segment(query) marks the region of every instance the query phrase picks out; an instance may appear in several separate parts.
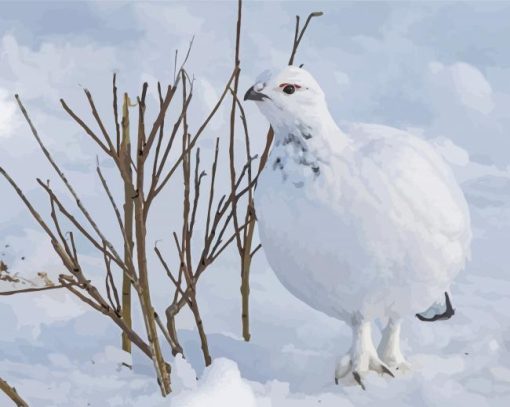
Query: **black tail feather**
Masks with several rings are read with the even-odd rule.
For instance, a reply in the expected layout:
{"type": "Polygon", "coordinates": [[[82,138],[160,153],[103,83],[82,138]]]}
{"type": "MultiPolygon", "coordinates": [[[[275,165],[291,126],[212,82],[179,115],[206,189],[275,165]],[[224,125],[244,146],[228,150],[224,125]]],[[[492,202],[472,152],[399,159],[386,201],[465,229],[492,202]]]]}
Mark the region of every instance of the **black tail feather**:
{"type": "Polygon", "coordinates": [[[437,314],[431,317],[426,317],[418,313],[416,316],[420,321],[428,322],[432,322],[440,320],[447,320],[451,318],[455,313],[455,309],[452,306],[449,296],[447,292],[445,292],[445,300],[446,308],[444,312],[440,314],[437,314]]]}

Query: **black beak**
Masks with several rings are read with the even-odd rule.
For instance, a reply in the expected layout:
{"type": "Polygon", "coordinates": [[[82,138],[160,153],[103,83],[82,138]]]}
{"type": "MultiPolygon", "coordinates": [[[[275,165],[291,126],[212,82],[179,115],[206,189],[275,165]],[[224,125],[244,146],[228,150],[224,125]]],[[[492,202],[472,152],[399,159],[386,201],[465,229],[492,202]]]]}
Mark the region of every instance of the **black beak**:
{"type": "Polygon", "coordinates": [[[257,101],[262,101],[266,98],[270,98],[268,96],[262,93],[255,91],[253,86],[248,89],[244,96],[244,101],[248,100],[257,101]]]}

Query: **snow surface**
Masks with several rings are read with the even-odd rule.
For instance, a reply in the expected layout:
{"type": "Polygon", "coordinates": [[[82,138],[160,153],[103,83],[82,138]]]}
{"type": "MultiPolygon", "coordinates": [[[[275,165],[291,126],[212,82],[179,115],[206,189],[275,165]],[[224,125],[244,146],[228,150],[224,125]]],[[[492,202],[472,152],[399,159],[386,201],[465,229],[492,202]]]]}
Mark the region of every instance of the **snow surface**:
{"type": "MultiPolygon", "coordinates": [[[[152,378],[152,367],[142,354],[134,353],[134,371],[122,365],[131,363],[130,357],[112,345],[118,344],[118,333],[107,320],[91,312],[64,292],[50,292],[28,297],[5,298],[0,301],[0,317],[3,329],[0,333],[0,372],[33,406],[168,406],[183,407],[222,406],[335,406],[390,405],[507,406],[510,401],[510,284],[506,266],[510,257],[503,238],[510,232],[510,172],[495,173],[489,168],[475,170],[469,165],[453,167],[457,174],[472,174],[461,183],[470,204],[474,228],[473,259],[452,288],[452,301],[457,314],[450,320],[426,324],[415,319],[406,320],[402,328],[403,350],[414,368],[409,372],[400,374],[394,379],[371,374],[366,378],[367,391],[363,391],[349,379],[338,386],[332,384],[335,360],[345,352],[350,343],[350,329],[341,323],[316,312],[294,298],[280,285],[260,255],[253,267],[252,291],[253,341],[245,344],[240,337],[237,310],[235,260],[227,258],[218,268],[228,268],[224,280],[209,278],[204,281],[204,318],[214,359],[213,365],[204,370],[196,332],[186,329],[179,331],[188,359],[173,359],[173,395],[163,400],[152,378]],[[29,324],[22,325],[23,317],[30,311],[36,315],[29,324]],[[233,287],[225,287],[225,280],[233,281],[233,287]]],[[[444,148],[444,140],[438,143],[443,154],[448,151],[458,156],[459,148],[444,148]]],[[[0,406],[9,405],[4,396],[0,395],[0,406]]],[[[379,339],[379,329],[375,329],[375,341],[379,339]]]]}

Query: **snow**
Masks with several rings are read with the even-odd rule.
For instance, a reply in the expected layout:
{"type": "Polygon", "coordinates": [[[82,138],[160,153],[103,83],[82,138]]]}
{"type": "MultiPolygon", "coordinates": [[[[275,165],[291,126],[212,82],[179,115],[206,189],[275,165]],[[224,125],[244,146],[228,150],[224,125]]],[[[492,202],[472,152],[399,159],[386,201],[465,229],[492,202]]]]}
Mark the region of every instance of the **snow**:
{"type": "MultiPolygon", "coordinates": [[[[483,173],[480,178],[473,178],[463,184],[468,197],[483,196],[487,202],[481,207],[476,199],[470,199],[475,233],[473,246],[474,260],[453,286],[452,301],[457,313],[451,320],[425,324],[413,318],[403,322],[403,351],[413,366],[410,372],[398,374],[395,379],[369,374],[366,380],[367,392],[348,380],[335,387],[333,380],[335,360],[349,347],[350,335],[347,326],[312,310],[294,298],[279,284],[262,257],[255,262],[252,291],[253,341],[247,344],[240,341],[235,311],[229,319],[227,310],[234,310],[237,298],[218,294],[206,297],[209,302],[219,304],[217,309],[205,311],[204,319],[215,358],[211,366],[203,370],[196,332],[184,330],[180,334],[189,358],[172,360],[174,392],[167,401],[162,399],[153,380],[150,363],[135,351],[132,371],[121,363],[131,364],[131,358],[114,346],[118,342],[117,331],[103,318],[87,310],[69,313],[66,321],[52,322],[52,311],[42,309],[45,318],[39,334],[28,334],[14,325],[9,299],[0,301],[0,315],[10,332],[0,331],[0,372],[34,406],[170,406],[174,407],[235,406],[277,407],[402,405],[507,406],[510,400],[510,313],[510,283],[504,264],[508,255],[500,246],[487,247],[485,243],[497,231],[508,234],[510,230],[509,206],[493,196],[493,192],[510,194],[510,188],[494,190],[491,186],[494,178],[483,173]],[[501,268],[481,267],[477,259],[481,250],[501,268]]],[[[42,301],[56,308],[68,307],[57,292],[30,297],[35,304],[42,301]]],[[[212,293],[221,283],[212,279],[205,282],[212,293]]],[[[4,396],[0,395],[0,405],[9,405],[4,396]]],[[[233,266],[229,278],[236,277],[233,266]]],[[[376,328],[374,340],[381,335],[376,328]]],[[[510,173],[503,177],[510,181],[510,173]]]]}
{"type": "MultiPolygon", "coordinates": [[[[365,392],[350,379],[335,387],[333,377],[336,360],[350,347],[350,330],[344,324],[315,311],[293,297],[280,284],[261,255],[254,262],[252,283],[252,342],[244,343],[239,337],[238,300],[236,296],[238,280],[235,258],[228,257],[203,281],[201,301],[206,305],[203,317],[214,358],[213,364],[204,370],[196,332],[186,328],[179,332],[188,358],[170,358],[173,369],[173,394],[163,400],[153,379],[151,362],[136,351],[132,358],[118,349],[119,333],[105,318],[85,308],[68,294],[60,291],[1,298],[0,303],[0,372],[33,406],[51,406],[248,406],[265,407],[407,405],[506,406],[510,401],[510,281],[506,265],[510,261],[504,238],[510,233],[510,173],[457,159],[465,153],[449,141],[442,140],[441,154],[453,154],[450,162],[462,164],[454,167],[469,202],[473,220],[473,259],[453,285],[451,299],[456,312],[451,320],[425,324],[414,318],[403,321],[402,350],[412,366],[411,371],[397,374],[395,379],[368,374],[365,392]],[[221,278],[215,278],[218,271],[223,269],[221,278]],[[135,365],[132,371],[124,365],[135,365]]],[[[382,324],[378,322],[373,341],[379,341],[382,324]]],[[[4,395],[0,395],[0,406],[9,405],[4,395]]],[[[38,243],[38,235],[30,235],[38,243]]]]}
{"type": "Polygon", "coordinates": [[[207,405],[213,405],[229,407],[233,407],[241,405],[248,407],[256,407],[256,402],[255,395],[250,387],[242,378],[239,370],[235,362],[222,358],[217,358],[211,366],[206,369],[199,383],[198,387],[183,391],[172,400],[172,407],[199,407],[207,405]]]}

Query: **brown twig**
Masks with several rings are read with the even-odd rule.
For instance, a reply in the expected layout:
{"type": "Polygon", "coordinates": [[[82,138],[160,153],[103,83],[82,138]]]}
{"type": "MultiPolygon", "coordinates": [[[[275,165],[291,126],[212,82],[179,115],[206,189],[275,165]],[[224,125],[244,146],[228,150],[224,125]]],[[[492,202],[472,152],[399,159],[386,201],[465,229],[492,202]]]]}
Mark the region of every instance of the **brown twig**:
{"type": "Polygon", "coordinates": [[[0,379],[0,390],[4,392],[16,405],[18,407],[29,407],[27,403],[21,397],[17,392],[15,388],[10,386],[6,381],[1,378],[0,379]]]}
{"type": "Polygon", "coordinates": [[[176,288],[176,289],[183,297],[186,295],[181,286],[181,282],[176,279],[170,269],[167,262],[164,259],[157,245],[154,245],[154,250],[157,256],[166,272],[167,275],[170,279],[176,288]]]}
{"type": "MultiPolygon", "coordinates": [[[[111,155],[111,151],[109,149],[97,136],[74,112],[66,103],[63,99],[60,99],[61,104],[66,112],[76,121],[89,137],[90,136],[96,143],[107,155],[111,155]]],[[[22,111],[24,109],[22,106],[22,111]]],[[[18,98],[18,95],[15,96],[18,98]]]]}
{"type": "MultiPolygon", "coordinates": [[[[249,326],[249,297],[250,291],[249,280],[252,258],[260,248],[260,244],[252,251],[252,244],[256,221],[253,199],[253,187],[249,191],[246,208],[245,217],[245,227],[242,235],[241,235],[237,218],[237,204],[233,208],[234,225],[238,250],[241,260],[241,285],[242,307],[242,323],[243,337],[247,342],[251,336],[249,326]]],[[[236,105],[238,106],[241,112],[241,118],[245,135],[246,156],[248,161],[250,154],[250,149],[248,132],[248,128],[245,115],[241,104],[237,96],[237,89],[232,89],[233,101],[231,112],[231,143],[230,150],[231,184],[235,173],[234,165],[233,146],[234,141],[232,136],[234,121],[234,116],[236,105]]],[[[296,23],[293,44],[289,61],[289,65],[293,64],[296,53],[300,43],[312,18],[322,16],[323,12],[312,12],[308,17],[302,29],[300,31],[300,17],[296,15],[296,23]]],[[[273,140],[274,136],[274,131],[270,126],[266,138],[266,143],[262,153],[258,169],[255,178],[257,180],[267,161],[273,140]]],[[[236,43],[238,43],[240,34],[241,0],[239,0],[238,24],[236,34],[236,43]]],[[[251,184],[252,178],[251,167],[250,165],[248,177],[248,183],[251,184]]],[[[238,54],[236,51],[236,66],[238,63],[238,54]]]]}
{"type": "MultiPolygon", "coordinates": [[[[311,12],[308,16],[304,26],[300,32],[299,27],[300,17],[296,15],[296,20],[295,31],[291,53],[289,60],[288,65],[292,65],[298,48],[306,30],[312,18],[322,16],[324,12],[311,12]]],[[[260,174],[266,163],[274,137],[274,130],[270,127],[267,134],[266,140],[266,144],[262,153],[259,167],[257,176],[260,174]]]]}
{"type": "MultiPolygon", "coordinates": [[[[118,152],[119,158],[119,170],[122,177],[124,189],[123,220],[124,228],[124,262],[131,271],[131,274],[135,274],[135,268],[133,262],[133,250],[134,246],[133,237],[133,221],[134,203],[133,201],[135,194],[133,183],[130,131],[129,106],[129,97],[126,92],[123,97],[121,127],[122,125],[122,138],[118,152]]],[[[132,328],[131,291],[131,280],[128,275],[124,274],[122,282],[122,318],[128,327],[132,328]]],[[[131,342],[125,331],[122,334],[122,349],[127,352],[131,352],[131,342]]]]}
{"type": "MultiPolygon", "coordinates": [[[[144,83],[141,97],[137,99],[139,108],[136,162],[136,196],[134,200],[134,212],[136,243],[137,259],[139,283],[140,284],[139,299],[152,357],[153,363],[162,395],[165,396],[171,392],[171,386],[169,365],[165,362],[157,335],[156,322],[154,318],[154,312],[150,292],[146,251],[146,216],[144,215],[145,195],[144,197],[145,162],[150,146],[150,139],[154,137],[158,128],[161,124],[164,116],[161,111],[153,125],[149,138],[146,138],[145,129],[145,101],[147,90],[147,83],[144,83]]],[[[169,87],[164,104],[165,112],[172,97],[174,92],[169,87]]]]}
{"type": "Polygon", "coordinates": [[[105,285],[107,293],[107,298],[113,310],[120,316],[121,307],[119,299],[118,291],[115,284],[112,273],[111,268],[111,260],[108,256],[106,250],[103,253],[103,257],[105,265],[106,271],[105,281],[105,285]],[[111,297],[113,292],[113,298],[111,297]]]}
{"type": "MultiPolygon", "coordinates": [[[[65,286],[61,285],[53,285],[51,286],[39,287],[35,287],[23,289],[6,291],[0,291],[0,296],[6,296],[18,294],[23,293],[27,293],[43,291],[51,290],[56,289],[65,288],[65,286]]],[[[76,283],[72,285],[77,285],[76,283]]]]}
{"type": "MultiPolygon", "coordinates": [[[[240,37],[241,29],[242,7],[242,0],[238,0],[238,11],[236,29],[235,61],[234,61],[236,72],[233,83],[233,88],[229,88],[233,96],[230,115],[230,129],[229,152],[229,165],[231,185],[231,193],[235,194],[235,182],[236,178],[235,163],[235,124],[237,101],[237,97],[240,68],[240,37]]],[[[239,229],[239,224],[237,210],[237,203],[235,200],[232,205],[232,213],[235,231],[239,229]]],[[[237,232],[235,235],[237,247],[240,254],[243,250],[243,243],[240,236],[237,232]]]]}
{"type": "Polygon", "coordinates": [[[295,55],[305,32],[310,22],[313,17],[318,17],[323,15],[323,12],[313,12],[308,15],[307,19],[303,28],[299,32],[300,17],[296,15],[296,24],[293,45],[290,58],[288,64],[292,65],[294,62],[295,55]]]}
{"type": "Polygon", "coordinates": [[[172,337],[163,324],[157,313],[154,313],[154,317],[158,327],[159,327],[165,338],[171,347],[173,356],[175,356],[180,353],[181,354],[183,354],[183,350],[179,343],[172,337]]]}
{"type": "Polygon", "coordinates": [[[113,85],[112,89],[113,97],[113,109],[115,126],[116,134],[116,150],[117,154],[119,154],[120,146],[120,142],[121,138],[120,134],[120,130],[118,110],[118,99],[116,81],[116,75],[114,72],[113,79],[113,85]]]}
{"type": "Polygon", "coordinates": [[[83,89],[89,103],[93,116],[95,119],[108,146],[110,154],[109,155],[113,158],[116,163],[117,161],[117,156],[115,148],[109,135],[96,108],[93,98],[90,92],[86,89],[83,89]]]}

